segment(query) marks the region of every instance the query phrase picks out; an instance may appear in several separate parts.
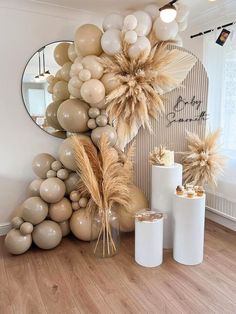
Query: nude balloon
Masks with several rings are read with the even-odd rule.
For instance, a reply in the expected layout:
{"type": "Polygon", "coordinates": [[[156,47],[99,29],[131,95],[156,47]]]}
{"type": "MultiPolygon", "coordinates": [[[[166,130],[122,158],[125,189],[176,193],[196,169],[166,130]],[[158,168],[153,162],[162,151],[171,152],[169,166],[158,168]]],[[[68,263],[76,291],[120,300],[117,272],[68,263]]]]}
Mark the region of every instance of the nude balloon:
{"type": "Polygon", "coordinates": [[[36,179],[32,181],[28,187],[28,193],[30,197],[36,196],[40,196],[40,187],[42,183],[45,180],[41,179],[36,179]]]}
{"type": "Polygon", "coordinates": [[[95,238],[91,239],[91,216],[86,209],[81,209],[79,210],[74,212],[70,220],[70,224],[71,232],[79,239],[85,241],[95,240],[97,238],[98,234],[94,235],[94,237],[95,238]]]}
{"type": "Polygon", "coordinates": [[[60,124],[66,131],[74,133],[82,133],[88,131],[87,123],[89,119],[88,112],[89,108],[88,104],[87,104],[81,100],[77,99],[69,99],[65,101],[60,105],[60,106],[57,113],[57,117],[60,124]]]}
{"type": "Polygon", "coordinates": [[[65,185],[63,181],[57,178],[49,178],[43,182],[40,187],[40,195],[43,200],[48,203],[56,203],[60,201],[64,196],[66,191],[66,189],[65,185]]]}
{"type": "Polygon", "coordinates": [[[46,113],[46,118],[48,125],[58,130],[63,130],[63,129],[59,123],[57,117],[57,112],[60,105],[62,101],[57,101],[50,103],[47,108],[46,113]]]}
{"type": "MultiPolygon", "coordinates": [[[[31,223],[34,225],[38,224],[44,220],[47,217],[48,213],[48,204],[43,200],[39,197],[31,197],[24,201],[24,203],[22,205],[22,218],[25,219],[23,220],[31,223]]],[[[43,183],[42,183],[40,187],[40,192],[41,190],[41,188],[43,183]]],[[[45,182],[51,179],[48,179],[44,181],[45,182]]]]}
{"type": "Polygon", "coordinates": [[[11,224],[13,228],[17,229],[21,228],[20,227],[24,222],[24,221],[21,217],[17,216],[16,216],[11,220],[11,224]]]}
{"type": "Polygon", "coordinates": [[[80,177],[79,176],[76,172],[72,172],[71,174],[70,172],[68,179],[67,178],[64,182],[66,186],[66,192],[69,196],[71,192],[77,189],[79,181],[80,181],[80,177]]]}
{"type": "Polygon", "coordinates": [[[45,220],[34,228],[32,235],[33,239],[33,241],[39,248],[47,250],[52,249],[59,245],[62,239],[62,232],[60,227],[58,223],[49,220],[45,220]]]}
{"type": "Polygon", "coordinates": [[[61,43],[57,45],[54,50],[54,58],[57,63],[62,66],[65,63],[70,61],[69,57],[68,56],[68,49],[70,45],[70,43],[61,43]]]}
{"type": "Polygon", "coordinates": [[[80,97],[81,99],[81,96],[80,89],[83,83],[83,82],[76,77],[72,77],[68,84],[68,90],[71,96],[72,96],[79,99],[80,97]]]}
{"type": "Polygon", "coordinates": [[[33,224],[32,224],[28,222],[24,222],[20,227],[20,231],[22,235],[24,235],[31,234],[33,231],[33,224]]]}
{"type": "Polygon", "coordinates": [[[71,44],[70,44],[68,48],[68,56],[71,62],[74,62],[77,57],[77,55],[74,44],[75,43],[71,44]]]}
{"type": "Polygon", "coordinates": [[[83,58],[81,62],[84,68],[85,69],[89,70],[90,74],[91,72],[91,77],[94,79],[99,79],[102,77],[104,69],[101,63],[101,59],[99,57],[92,55],[91,55],[83,58]]]}
{"type": "Polygon", "coordinates": [[[105,96],[105,88],[101,81],[100,81],[96,79],[91,79],[91,80],[84,82],[82,86],[81,87],[80,92],[82,97],[87,103],[91,104],[95,104],[103,100],[105,96]]]}
{"type": "Polygon", "coordinates": [[[67,236],[70,232],[70,227],[69,220],[65,220],[67,221],[60,222],[59,225],[61,229],[62,233],[62,237],[63,237],[67,236]]]}
{"type": "Polygon", "coordinates": [[[52,162],[56,160],[55,159],[52,155],[46,153],[43,153],[39,154],[33,159],[32,164],[32,168],[34,172],[39,178],[46,179],[47,177],[47,172],[50,170],[52,162]]]}
{"type": "Polygon", "coordinates": [[[4,241],[5,246],[8,252],[14,255],[19,255],[25,253],[30,247],[32,243],[32,239],[31,234],[23,235],[20,231],[20,230],[13,229],[9,231],[4,241]]]}
{"type": "Polygon", "coordinates": [[[69,98],[70,96],[68,89],[68,83],[64,81],[60,81],[56,83],[53,88],[53,100],[55,101],[59,101],[59,100],[63,101],[69,98]]]}
{"type": "Polygon", "coordinates": [[[115,128],[109,125],[107,125],[103,127],[98,127],[92,131],[91,136],[91,138],[94,144],[98,147],[99,147],[99,142],[101,138],[101,136],[105,133],[108,138],[110,145],[113,146],[116,144],[117,140],[117,134],[115,128]]]}
{"type": "Polygon", "coordinates": [[[104,84],[106,95],[110,93],[121,85],[121,84],[118,78],[112,73],[105,73],[101,79],[101,82],[104,84]]]}
{"type": "Polygon", "coordinates": [[[90,24],[85,24],[78,28],[76,32],[75,37],[74,43],[77,51],[78,51],[81,56],[94,55],[98,56],[102,53],[101,42],[102,32],[96,25],[90,24]]]}
{"type": "Polygon", "coordinates": [[[62,222],[69,219],[70,218],[72,214],[72,210],[71,203],[67,198],[63,198],[62,200],[57,203],[53,204],[50,204],[49,209],[49,215],[52,220],[58,222],[62,222]]]}
{"type": "Polygon", "coordinates": [[[72,64],[71,62],[66,62],[62,67],[60,71],[61,71],[61,75],[62,79],[68,82],[70,79],[70,71],[72,64]]]}

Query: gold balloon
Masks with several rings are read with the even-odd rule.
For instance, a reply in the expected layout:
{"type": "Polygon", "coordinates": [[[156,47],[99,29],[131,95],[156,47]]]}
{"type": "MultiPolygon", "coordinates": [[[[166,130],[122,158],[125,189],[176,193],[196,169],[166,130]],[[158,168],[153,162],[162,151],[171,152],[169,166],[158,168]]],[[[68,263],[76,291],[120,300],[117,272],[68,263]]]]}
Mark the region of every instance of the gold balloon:
{"type": "Polygon", "coordinates": [[[85,241],[95,240],[97,238],[98,234],[93,237],[95,238],[91,239],[91,216],[86,209],[79,209],[73,213],[71,218],[70,220],[70,224],[71,232],[79,239],[85,241]]]}
{"type": "Polygon", "coordinates": [[[47,177],[47,172],[50,170],[52,162],[55,161],[55,158],[49,154],[45,153],[40,153],[42,154],[39,154],[33,159],[32,164],[32,168],[34,172],[39,178],[46,179],[47,177]]]}
{"type": "Polygon", "coordinates": [[[61,229],[62,233],[62,237],[63,237],[67,236],[70,232],[70,227],[69,220],[65,220],[67,221],[60,222],[59,225],[61,229]]]}
{"type": "Polygon", "coordinates": [[[81,62],[84,68],[85,69],[89,70],[93,79],[99,79],[102,77],[104,70],[104,69],[101,63],[101,59],[98,57],[93,55],[89,55],[89,56],[84,57],[81,62]]]}
{"type": "Polygon", "coordinates": [[[96,25],[90,24],[85,24],[78,28],[76,32],[75,37],[74,43],[75,45],[76,51],[78,51],[79,55],[83,56],[94,55],[99,56],[102,52],[101,42],[102,32],[96,25]]]}
{"type": "Polygon", "coordinates": [[[99,142],[102,135],[105,134],[108,138],[110,145],[113,146],[116,144],[117,140],[117,134],[115,128],[109,125],[107,125],[103,127],[98,127],[92,131],[91,136],[91,138],[94,144],[98,147],[99,147],[99,142]]]}
{"type": "Polygon", "coordinates": [[[68,89],[68,83],[64,81],[59,81],[54,85],[53,90],[53,100],[56,101],[63,101],[69,98],[70,96],[68,89]]]}
{"type": "MultiPolygon", "coordinates": [[[[43,200],[39,197],[35,196],[37,197],[33,197],[26,199],[22,205],[23,208],[22,213],[22,218],[25,219],[23,220],[31,223],[34,225],[38,224],[44,220],[47,217],[48,213],[48,204],[43,200]]],[[[44,183],[42,183],[40,187],[40,191],[41,190],[42,184],[44,183]]],[[[45,182],[50,179],[48,179],[43,182],[45,182]]]]}
{"type": "Polygon", "coordinates": [[[91,80],[84,82],[82,86],[81,85],[80,93],[83,99],[88,103],[94,105],[92,104],[96,104],[103,100],[105,96],[105,89],[103,84],[99,80],[95,79],[91,79],[91,80]]]}
{"type": "Polygon", "coordinates": [[[70,43],[61,43],[57,45],[54,50],[54,58],[57,63],[58,64],[62,66],[67,62],[71,61],[70,60],[68,56],[68,49],[70,45],[70,43]]]}
{"type": "Polygon", "coordinates": [[[130,188],[130,192],[131,200],[129,208],[126,208],[122,206],[118,205],[114,206],[114,209],[119,213],[120,229],[123,232],[130,232],[134,231],[135,225],[135,214],[140,210],[148,208],[148,201],[146,197],[142,191],[137,187],[137,186],[133,185],[130,188]]]}
{"type": "Polygon", "coordinates": [[[70,218],[72,214],[72,210],[71,203],[67,198],[63,198],[62,200],[57,203],[49,205],[49,215],[52,220],[58,222],[62,222],[69,219],[70,218]]]}
{"type": "Polygon", "coordinates": [[[54,177],[55,178],[49,178],[42,183],[40,187],[40,195],[43,200],[48,203],[56,203],[60,201],[64,197],[66,190],[66,189],[65,185],[63,181],[59,179],[54,177]]]}
{"type": "Polygon", "coordinates": [[[56,247],[61,242],[62,238],[62,232],[60,227],[58,223],[49,220],[45,220],[36,226],[35,227],[32,234],[33,240],[33,241],[39,248],[49,250],[47,249],[52,249],[56,247]]]}
{"type": "Polygon", "coordinates": [[[32,239],[31,234],[23,235],[21,234],[20,230],[13,229],[9,231],[5,239],[4,243],[6,248],[9,253],[16,255],[22,254],[26,252],[30,247],[32,243],[32,239]]]}
{"type": "Polygon", "coordinates": [[[68,82],[70,79],[70,71],[72,64],[71,62],[66,62],[62,67],[60,71],[62,79],[68,82]]]}
{"type": "Polygon", "coordinates": [[[34,180],[30,183],[30,184],[28,188],[28,193],[30,197],[36,196],[40,196],[40,186],[44,180],[42,179],[36,179],[34,180]]]}
{"type": "Polygon", "coordinates": [[[87,104],[81,100],[77,99],[69,99],[65,101],[60,105],[60,106],[57,113],[57,117],[60,124],[66,131],[74,133],[81,133],[85,132],[89,130],[87,123],[89,119],[88,112],[89,108],[88,104],[87,104]]]}
{"type": "Polygon", "coordinates": [[[121,84],[118,78],[112,73],[105,73],[101,79],[101,83],[102,82],[105,88],[106,95],[110,93],[121,85],[121,84]]]}
{"type": "Polygon", "coordinates": [[[70,44],[68,48],[68,56],[71,61],[74,62],[77,57],[77,52],[76,54],[74,43],[72,44],[70,44]]]}

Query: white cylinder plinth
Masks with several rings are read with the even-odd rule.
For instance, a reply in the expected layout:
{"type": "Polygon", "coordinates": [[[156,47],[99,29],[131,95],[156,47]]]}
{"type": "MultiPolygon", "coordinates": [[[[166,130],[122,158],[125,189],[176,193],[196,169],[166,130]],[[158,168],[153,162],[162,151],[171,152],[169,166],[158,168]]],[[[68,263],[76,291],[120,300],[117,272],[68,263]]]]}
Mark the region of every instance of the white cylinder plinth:
{"type": "Polygon", "coordinates": [[[174,195],[173,202],[173,256],[176,261],[182,264],[189,265],[195,265],[199,264],[203,261],[204,241],[205,210],[205,195],[201,197],[195,197],[192,199],[182,196],[174,195]]]}
{"type": "Polygon", "coordinates": [[[145,267],[156,267],[162,264],[163,258],[163,217],[159,219],[152,221],[139,221],[136,217],[135,222],[135,261],[139,264],[145,267]]]}
{"type": "Polygon", "coordinates": [[[172,166],[152,166],[152,175],[151,198],[151,209],[157,212],[163,213],[164,217],[164,225],[163,248],[168,249],[173,248],[172,215],[172,199],[175,192],[177,186],[182,184],[182,165],[177,163],[172,166]]]}

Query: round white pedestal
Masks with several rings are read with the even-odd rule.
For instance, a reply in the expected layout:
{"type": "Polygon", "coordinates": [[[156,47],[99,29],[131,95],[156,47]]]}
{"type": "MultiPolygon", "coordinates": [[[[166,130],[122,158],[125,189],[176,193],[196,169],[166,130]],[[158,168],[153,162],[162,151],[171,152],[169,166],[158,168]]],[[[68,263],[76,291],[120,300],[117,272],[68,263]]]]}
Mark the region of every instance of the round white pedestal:
{"type": "Polygon", "coordinates": [[[182,264],[189,265],[195,265],[199,264],[203,261],[204,241],[205,210],[205,195],[201,197],[195,197],[192,199],[186,197],[174,195],[173,202],[173,256],[176,261],[182,264]]]}
{"type": "Polygon", "coordinates": [[[152,175],[151,198],[151,209],[157,212],[163,213],[164,217],[164,225],[163,248],[168,249],[173,248],[173,235],[172,228],[173,230],[172,221],[172,199],[175,192],[177,186],[182,184],[182,165],[176,163],[172,166],[152,166],[152,175]]]}
{"type": "Polygon", "coordinates": [[[163,217],[159,219],[152,221],[139,221],[136,217],[135,222],[135,261],[139,264],[146,267],[154,267],[158,266],[162,264],[163,258],[163,217]]]}

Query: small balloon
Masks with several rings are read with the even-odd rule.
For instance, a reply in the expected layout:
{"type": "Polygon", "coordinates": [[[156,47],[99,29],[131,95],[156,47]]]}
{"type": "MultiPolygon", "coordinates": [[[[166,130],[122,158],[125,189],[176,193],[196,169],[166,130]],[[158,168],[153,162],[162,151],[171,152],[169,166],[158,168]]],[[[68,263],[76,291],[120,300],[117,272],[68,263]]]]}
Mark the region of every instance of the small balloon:
{"type": "Polygon", "coordinates": [[[90,108],[88,112],[90,118],[94,119],[99,116],[100,112],[101,111],[97,108],[90,108]]]}
{"type": "Polygon", "coordinates": [[[103,127],[106,126],[108,122],[108,118],[107,117],[103,115],[99,115],[96,119],[96,123],[99,127],[103,127]]]}
{"type": "Polygon", "coordinates": [[[93,130],[94,129],[97,127],[96,120],[94,119],[89,119],[87,124],[88,128],[93,130]]]}
{"type": "Polygon", "coordinates": [[[86,207],[88,203],[88,199],[84,197],[80,198],[79,203],[79,205],[81,208],[85,208],[86,207]]]}
{"type": "Polygon", "coordinates": [[[62,100],[61,101],[68,99],[70,96],[68,89],[68,83],[64,81],[60,81],[56,83],[53,88],[53,100],[56,101],[62,100]]]}
{"type": "Polygon", "coordinates": [[[101,58],[100,58],[96,56],[91,55],[83,58],[82,61],[81,61],[84,68],[85,69],[89,70],[91,74],[91,78],[95,79],[99,79],[102,77],[104,69],[101,63],[101,58]]]}
{"type": "Polygon", "coordinates": [[[78,62],[79,63],[73,63],[70,70],[70,76],[71,78],[75,76],[78,76],[81,70],[83,70],[83,66],[82,63],[78,62]]]}
{"type": "Polygon", "coordinates": [[[70,200],[73,202],[78,202],[80,199],[80,193],[77,191],[72,191],[70,194],[70,200]]]}
{"type": "Polygon", "coordinates": [[[32,224],[28,222],[24,222],[20,227],[20,231],[22,235],[24,235],[31,234],[33,231],[33,224],[32,224]]]}
{"type": "Polygon", "coordinates": [[[21,234],[20,230],[13,229],[9,231],[4,241],[5,246],[8,252],[12,254],[17,255],[25,253],[30,247],[32,243],[32,238],[30,234],[24,235],[21,234]]]}
{"type": "Polygon", "coordinates": [[[55,158],[49,154],[45,153],[43,153],[38,155],[33,159],[32,164],[32,168],[34,172],[39,178],[46,179],[47,177],[47,172],[50,170],[52,162],[55,161],[55,158]]]}
{"type": "Polygon", "coordinates": [[[125,38],[124,38],[127,43],[130,44],[134,44],[137,40],[138,37],[136,32],[134,31],[127,31],[125,34],[125,38]]]}
{"type": "Polygon", "coordinates": [[[79,99],[81,98],[80,89],[81,85],[82,87],[83,82],[79,80],[75,77],[74,77],[69,81],[68,86],[68,90],[71,96],[79,99]],[[78,84],[78,85],[79,86],[75,87],[72,85],[74,81],[71,80],[73,80],[76,79],[78,84]]]}
{"type": "Polygon", "coordinates": [[[91,138],[94,144],[98,147],[99,147],[99,142],[101,138],[101,137],[105,133],[108,138],[108,140],[111,146],[113,146],[116,144],[117,140],[117,134],[114,128],[109,125],[104,126],[106,127],[98,127],[92,131],[91,136],[91,138]]]}
{"type": "Polygon", "coordinates": [[[79,202],[72,202],[72,208],[75,212],[76,211],[80,209],[79,202]]]}
{"type": "MultiPolygon", "coordinates": [[[[70,227],[73,234],[79,239],[85,241],[90,241],[91,239],[91,216],[86,209],[80,209],[82,210],[75,211],[72,216],[70,220],[70,227]]],[[[93,240],[97,238],[95,236],[93,240]]]]}
{"type": "Polygon", "coordinates": [[[49,170],[47,173],[47,178],[50,178],[58,176],[57,175],[56,171],[52,170],[49,170]]]}
{"type": "Polygon", "coordinates": [[[127,15],[124,20],[124,31],[130,31],[134,30],[137,26],[138,22],[136,17],[133,15],[127,15]]]}
{"type": "Polygon", "coordinates": [[[85,69],[84,69],[80,71],[79,75],[79,79],[84,82],[90,80],[91,78],[91,74],[89,70],[85,69]]]}
{"type": "Polygon", "coordinates": [[[133,59],[137,59],[140,55],[141,53],[145,53],[145,55],[149,55],[149,54],[151,50],[151,44],[148,38],[146,37],[139,37],[135,43],[129,47],[128,53],[130,58],[133,59]]]}
{"type": "Polygon", "coordinates": [[[133,14],[136,18],[138,22],[137,27],[134,29],[138,36],[147,36],[150,32],[152,28],[152,20],[150,16],[147,12],[143,11],[137,11],[133,13],[133,14]]]}
{"type": "Polygon", "coordinates": [[[120,53],[122,50],[121,37],[121,33],[119,30],[115,29],[109,29],[102,35],[101,42],[102,48],[105,53],[111,56],[113,56],[116,54],[120,53]]]}
{"type": "Polygon", "coordinates": [[[73,173],[70,173],[68,179],[67,178],[64,182],[66,186],[66,193],[69,195],[72,191],[76,189],[80,180],[80,179],[79,175],[75,172],[71,172],[73,173]]]}
{"type": "Polygon", "coordinates": [[[51,169],[55,171],[57,171],[63,168],[63,167],[62,163],[58,160],[55,160],[51,165],[51,169]]]}
{"type": "Polygon", "coordinates": [[[11,224],[13,228],[18,229],[19,229],[22,224],[23,224],[24,220],[20,217],[17,216],[15,217],[11,220],[11,224]]]}
{"type": "Polygon", "coordinates": [[[87,103],[91,104],[95,104],[103,100],[105,96],[105,88],[101,81],[100,81],[96,79],[91,79],[91,80],[84,82],[82,86],[81,87],[80,92],[82,97],[87,103]]]}
{"type": "Polygon", "coordinates": [[[69,173],[67,169],[61,169],[57,171],[57,177],[62,180],[66,180],[69,176],[69,173]]]}
{"type": "Polygon", "coordinates": [[[44,180],[42,179],[37,179],[33,180],[30,184],[28,188],[28,193],[30,197],[36,196],[40,196],[40,191],[39,193],[40,187],[41,185],[44,180]]]}

